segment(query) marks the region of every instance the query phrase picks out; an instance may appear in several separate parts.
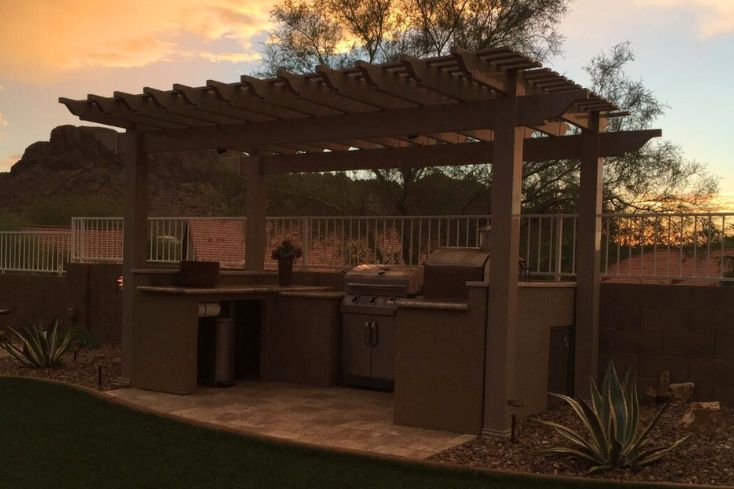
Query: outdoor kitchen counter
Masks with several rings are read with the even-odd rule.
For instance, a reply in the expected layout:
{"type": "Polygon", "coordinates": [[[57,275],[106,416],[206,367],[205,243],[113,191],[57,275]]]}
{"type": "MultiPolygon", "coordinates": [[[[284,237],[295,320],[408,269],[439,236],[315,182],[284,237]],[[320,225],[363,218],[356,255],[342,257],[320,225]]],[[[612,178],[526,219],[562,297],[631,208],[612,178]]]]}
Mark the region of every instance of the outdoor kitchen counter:
{"type": "Polygon", "coordinates": [[[146,280],[146,274],[138,274],[135,289],[137,306],[134,317],[131,383],[133,387],[176,394],[192,394],[198,389],[198,371],[199,303],[231,302],[239,313],[235,315],[238,330],[256,341],[248,347],[248,355],[257,355],[254,365],[260,367],[257,373],[261,380],[321,385],[333,385],[336,379],[338,326],[340,318],[339,307],[344,293],[329,286],[302,285],[282,286],[271,284],[223,284],[208,288],[175,286],[168,283],[152,284],[146,280]]]}

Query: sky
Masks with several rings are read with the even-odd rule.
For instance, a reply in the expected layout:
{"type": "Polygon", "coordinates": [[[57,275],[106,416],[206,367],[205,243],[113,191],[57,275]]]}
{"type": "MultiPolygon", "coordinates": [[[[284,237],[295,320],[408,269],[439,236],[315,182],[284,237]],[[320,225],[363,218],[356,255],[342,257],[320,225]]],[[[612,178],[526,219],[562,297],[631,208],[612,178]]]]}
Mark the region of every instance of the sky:
{"type": "MultiPolygon", "coordinates": [[[[0,171],[7,171],[31,142],[48,139],[51,129],[59,124],[81,124],[57,100],[60,96],[83,99],[89,93],[108,96],[115,90],[139,94],[145,86],[167,90],[174,82],[201,87],[208,79],[231,82],[258,67],[258,54],[271,26],[268,13],[274,0],[0,0],[0,171]]],[[[663,129],[664,137],[680,144],[688,158],[705,162],[712,173],[719,175],[722,198],[734,204],[734,153],[727,116],[734,113],[734,98],[731,87],[734,70],[734,0],[574,0],[560,30],[565,36],[564,53],[546,63],[584,86],[589,83],[583,68],[597,54],[622,41],[629,41],[637,59],[627,69],[634,79],[640,79],[669,107],[656,126],[663,129]]]]}

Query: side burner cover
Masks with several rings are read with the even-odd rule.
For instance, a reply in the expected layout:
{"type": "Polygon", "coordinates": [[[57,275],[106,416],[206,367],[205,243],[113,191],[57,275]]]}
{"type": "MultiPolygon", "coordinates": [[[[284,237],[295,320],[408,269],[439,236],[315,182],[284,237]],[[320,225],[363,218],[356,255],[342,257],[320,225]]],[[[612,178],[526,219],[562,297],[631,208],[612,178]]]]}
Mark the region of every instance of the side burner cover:
{"type": "Polygon", "coordinates": [[[465,301],[468,297],[468,290],[465,282],[472,281],[483,281],[488,277],[489,253],[476,248],[438,248],[426,258],[424,270],[425,275],[424,288],[424,299],[432,300],[465,301]]]}

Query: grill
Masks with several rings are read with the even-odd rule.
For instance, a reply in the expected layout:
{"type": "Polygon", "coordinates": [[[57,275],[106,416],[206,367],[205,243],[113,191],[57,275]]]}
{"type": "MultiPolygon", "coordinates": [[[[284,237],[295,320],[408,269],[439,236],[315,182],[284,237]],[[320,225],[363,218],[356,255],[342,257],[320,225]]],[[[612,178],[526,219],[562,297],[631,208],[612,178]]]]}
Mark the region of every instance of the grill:
{"type": "Polygon", "coordinates": [[[392,391],[394,384],[395,333],[397,308],[394,299],[398,297],[411,297],[417,295],[421,289],[422,275],[420,268],[403,266],[360,265],[345,275],[345,297],[342,303],[341,384],[392,391]]]}
{"type": "Polygon", "coordinates": [[[423,293],[426,300],[464,301],[468,299],[468,289],[465,282],[472,281],[487,281],[489,270],[489,253],[478,248],[439,248],[429,255],[426,260],[424,269],[425,279],[423,293]]]}

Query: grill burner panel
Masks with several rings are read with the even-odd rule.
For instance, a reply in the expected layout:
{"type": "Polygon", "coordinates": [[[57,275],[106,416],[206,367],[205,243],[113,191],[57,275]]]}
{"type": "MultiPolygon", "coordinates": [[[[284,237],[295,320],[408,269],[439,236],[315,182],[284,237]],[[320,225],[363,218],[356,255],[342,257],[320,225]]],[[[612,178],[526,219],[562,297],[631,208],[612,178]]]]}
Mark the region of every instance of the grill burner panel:
{"type": "Polygon", "coordinates": [[[413,296],[417,295],[421,287],[422,277],[421,269],[417,267],[378,265],[359,265],[345,275],[346,294],[400,297],[413,296]]]}

